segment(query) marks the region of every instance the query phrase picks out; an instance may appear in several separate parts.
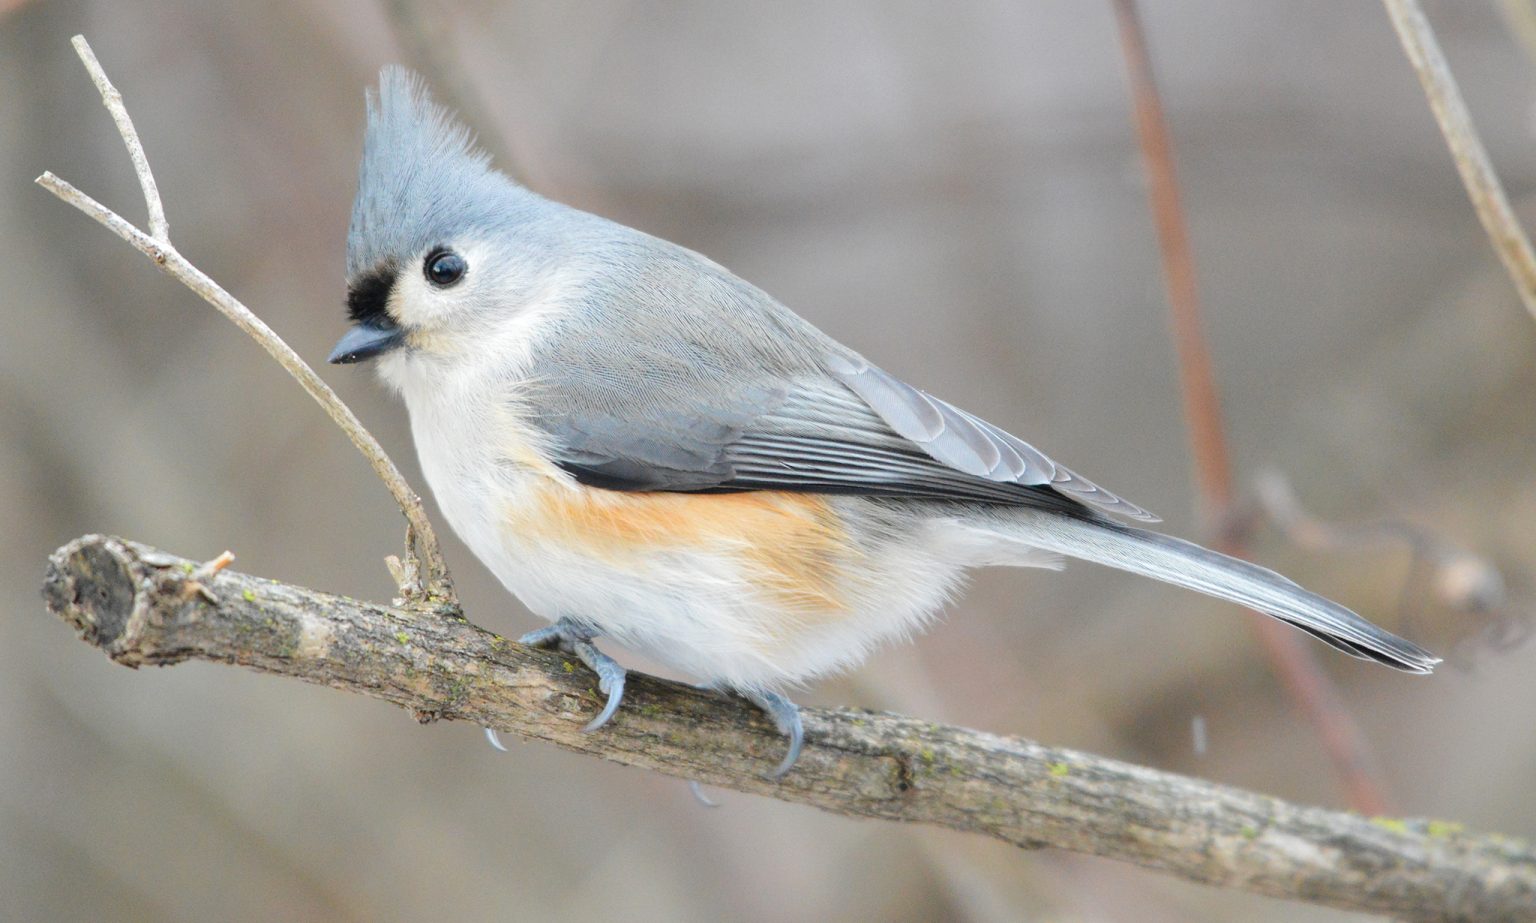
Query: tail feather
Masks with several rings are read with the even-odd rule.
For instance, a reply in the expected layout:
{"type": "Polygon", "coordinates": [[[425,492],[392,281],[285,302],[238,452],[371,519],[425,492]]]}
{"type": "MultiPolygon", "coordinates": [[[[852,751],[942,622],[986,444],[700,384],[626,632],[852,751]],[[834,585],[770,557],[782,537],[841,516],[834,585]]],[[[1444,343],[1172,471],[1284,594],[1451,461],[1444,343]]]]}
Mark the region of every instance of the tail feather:
{"type": "Polygon", "coordinates": [[[1081,518],[1041,511],[1007,516],[1005,532],[1029,545],[1135,573],[1244,605],[1287,623],[1352,656],[1413,673],[1429,673],[1441,660],[1413,643],[1381,629],[1345,607],[1309,591],[1269,569],[1224,555],[1180,539],[1102,519],[1081,518]]]}

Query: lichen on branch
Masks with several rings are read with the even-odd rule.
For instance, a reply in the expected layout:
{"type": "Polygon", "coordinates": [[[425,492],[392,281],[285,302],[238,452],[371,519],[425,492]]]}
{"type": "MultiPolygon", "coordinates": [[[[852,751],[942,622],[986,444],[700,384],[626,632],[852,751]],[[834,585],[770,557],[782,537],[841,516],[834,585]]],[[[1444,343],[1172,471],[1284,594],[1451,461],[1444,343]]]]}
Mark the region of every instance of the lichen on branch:
{"type": "Polygon", "coordinates": [[[1069,750],[879,712],[804,709],[807,746],[796,768],[778,783],[765,777],[782,755],[783,739],[758,709],[738,699],[634,673],[616,718],[596,734],[580,730],[601,704],[589,671],[558,653],[528,648],[459,619],[364,602],[197,563],[125,540],[91,534],[64,546],[51,556],[43,589],[48,608],[116,662],[135,667],[203,660],[237,665],[390,701],[422,720],[463,720],[629,765],[847,815],[930,824],[987,835],[1021,847],[1052,847],[1125,861],[1199,882],[1417,921],[1532,919],[1536,901],[1536,851],[1519,840],[1467,834],[1451,823],[1374,818],[1291,804],[1262,795],[1069,750]]]}

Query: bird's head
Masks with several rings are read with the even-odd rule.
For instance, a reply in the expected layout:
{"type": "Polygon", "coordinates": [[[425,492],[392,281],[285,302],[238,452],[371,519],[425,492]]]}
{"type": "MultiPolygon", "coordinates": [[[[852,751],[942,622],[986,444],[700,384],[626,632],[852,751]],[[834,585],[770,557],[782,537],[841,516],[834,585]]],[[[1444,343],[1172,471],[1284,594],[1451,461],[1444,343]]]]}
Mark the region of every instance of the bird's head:
{"type": "Polygon", "coordinates": [[[469,130],[430,98],[421,80],[404,68],[388,67],[381,72],[378,91],[368,93],[366,133],[347,246],[347,310],[352,326],[328,356],[331,363],[354,363],[388,356],[394,362],[414,353],[447,356],[469,348],[515,310],[550,256],[543,228],[554,206],[493,168],[487,155],[475,147],[469,130]]]}

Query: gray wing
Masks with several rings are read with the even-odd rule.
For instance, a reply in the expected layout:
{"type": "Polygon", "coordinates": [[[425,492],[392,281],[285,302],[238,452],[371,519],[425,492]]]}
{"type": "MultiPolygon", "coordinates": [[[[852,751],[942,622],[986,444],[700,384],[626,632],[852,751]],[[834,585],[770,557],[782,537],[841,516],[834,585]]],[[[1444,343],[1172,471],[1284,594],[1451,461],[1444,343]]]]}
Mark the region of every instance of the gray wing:
{"type": "Polygon", "coordinates": [[[558,464],[581,482],[609,489],[641,491],[713,491],[784,490],[894,497],[982,501],[1072,510],[1082,503],[1110,513],[1153,522],[1156,517],[1057,464],[1025,442],[854,357],[827,354],[817,370],[758,382],[744,380],[740,368],[678,387],[628,385],[621,393],[570,393],[570,387],[602,389],[603,385],[578,385],[569,378],[543,395],[533,422],[550,436],[558,464]]]}
{"type": "Polygon", "coordinates": [[[1058,464],[1022,440],[950,404],[909,385],[861,359],[832,356],[827,363],[830,372],[856,394],[898,434],[912,441],[935,459],[955,469],[996,483],[1046,486],[1076,501],[1122,516],[1148,522],[1159,521],[1156,516],[1058,464]]]}

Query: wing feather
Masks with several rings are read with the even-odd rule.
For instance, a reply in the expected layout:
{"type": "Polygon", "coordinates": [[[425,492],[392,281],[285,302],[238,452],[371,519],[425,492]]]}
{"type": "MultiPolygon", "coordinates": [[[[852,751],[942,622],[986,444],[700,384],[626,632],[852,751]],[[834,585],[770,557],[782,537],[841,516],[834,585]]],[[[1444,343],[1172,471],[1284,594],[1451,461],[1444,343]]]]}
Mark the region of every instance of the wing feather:
{"type": "MultiPolygon", "coordinates": [[[[789,490],[932,499],[955,499],[1071,510],[1081,504],[1136,519],[1153,520],[1152,515],[1055,463],[1028,444],[977,417],[906,384],[868,363],[838,355],[828,358],[823,375],[803,376],[786,387],[744,382],[735,387],[712,386],[689,393],[658,393],[623,416],[593,411],[591,401],[569,400],[534,419],[552,438],[562,467],[587,484],[621,490],[700,491],[789,490]]],[[[558,392],[542,403],[561,404],[558,392]]]]}
{"type": "Polygon", "coordinates": [[[956,469],[997,482],[1049,487],[1073,499],[1102,510],[1142,521],[1158,521],[1154,515],[1056,463],[1030,445],[987,422],[907,384],[865,361],[839,356],[827,363],[831,374],[861,398],[897,433],[907,438],[937,460],[956,469]]]}

